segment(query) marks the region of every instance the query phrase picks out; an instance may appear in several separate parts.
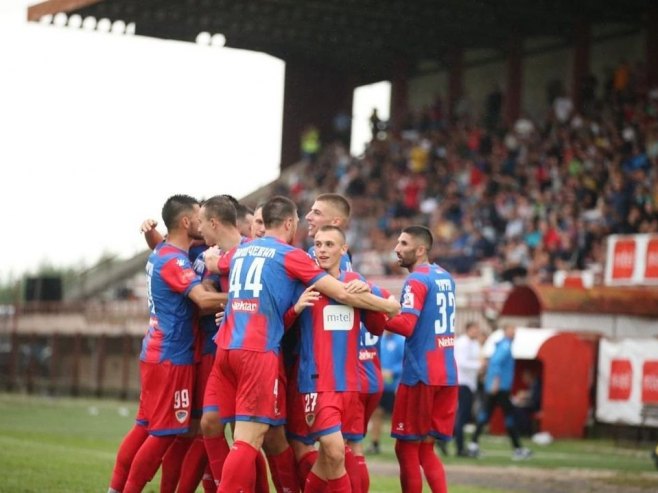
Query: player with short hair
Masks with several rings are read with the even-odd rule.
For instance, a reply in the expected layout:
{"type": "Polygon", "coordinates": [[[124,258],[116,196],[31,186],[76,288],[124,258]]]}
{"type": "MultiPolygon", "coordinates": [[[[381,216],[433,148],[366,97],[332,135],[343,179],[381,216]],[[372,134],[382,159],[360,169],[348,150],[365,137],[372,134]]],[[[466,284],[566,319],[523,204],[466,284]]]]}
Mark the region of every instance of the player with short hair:
{"type": "Polygon", "coordinates": [[[263,204],[259,204],[254,211],[253,219],[251,224],[250,237],[253,238],[261,238],[265,233],[265,229],[262,216],[262,210],[263,204]]]}
{"type": "Polygon", "coordinates": [[[253,487],[254,459],[262,444],[265,433],[271,424],[280,424],[282,411],[276,405],[280,341],[283,333],[283,315],[292,302],[295,283],[314,284],[317,290],[343,303],[381,311],[397,312],[399,307],[389,301],[379,299],[369,293],[354,294],[341,283],[317,267],[305,252],[291,246],[299,220],[295,204],[285,197],[277,196],[266,202],[262,211],[266,232],[265,236],[238,248],[231,261],[230,270],[229,297],[223,322],[217,338],[218,350],[215,362],[228,385],[219,400],[220,413],[224,421],[235,420],[234,444],[224,464],[219,492],[248,491],[253,487]]]}
{"type": "Polygon", "coordinates": [[[410,272],[403,285],[401,314],[387,321],[386,329],[406,336],[402,375],[394,406],[391,435],[396,439],[395,450],[400,466],[402,490],[406,493],[420,493],[422,488],[421,466],[432,492],[447,492],[447,487],[444,468],[433,448],[435,439],[446,440],[453,434],[457,397],[457,372],[454,354],[455,283],[449,273],[437,265],[429,263],[428,257],[432,247],[432,234],[425,226],[410,226],[401,231],[395,249],[399,264],[410,272]]]}
{"type": "MultiPolygon", "coordinates": [[[[363,434],[363,423],[359,416],[349,411],[359,405],[358,339],[360,335],[359,330],[363,316],[367,317],[366,326],[374,332],[381,333],[385,320],[384,314],[358,310],[339,304],[325,296],[318,296],[316,292],[309,288],[303,291],[294,307],[294,313],[300,313],[301,343],[298,382],[299,390],[304,396],[305,421],[309,428],[308,438],[320,440],[320,454],[306,480],[305,491],[317,491],[328,483],[330,491],[351,490],[350,481],[346,473],[344,460],[346,451],[343,437],[359,440],[363,434]]],[[[340,270],[341,259],[348,250],[344,234],[340,228],[328,224],[319,228],[315,236],[314,246],[319,265],[334,277],[344,282],[361,281],[366,288],[365,280],[357,273],[340,270]]],[[[300,436],[302,442],[306,437],[300,436]]]]}
{"type": "Polygon", "coordinates": [[[205,290],[188,257],[190,241],[198,236],[199,201],[187,195],[175,195],[168,198],[162,209],[162,217],[168,231],[167,240],[156,247],[146,264],[149,313],[149,328],[143,340],[140,358],[141,393],[135,428],[125,437],[119,449],[110,485],[110,492],[140,492],[157,470],[165,454],[177,435],[188,433],[191,416],[194,373],[195,323],[195,304],[202,310],[218,310],[225,300],[225,296],[205,290]]]}

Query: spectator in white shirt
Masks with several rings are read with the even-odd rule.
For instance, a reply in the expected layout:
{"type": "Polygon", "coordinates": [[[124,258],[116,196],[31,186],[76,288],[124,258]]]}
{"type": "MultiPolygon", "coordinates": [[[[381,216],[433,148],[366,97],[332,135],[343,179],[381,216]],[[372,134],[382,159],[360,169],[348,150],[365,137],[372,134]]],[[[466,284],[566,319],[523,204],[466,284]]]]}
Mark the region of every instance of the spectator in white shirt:
{"type": "Polygon", "coordinates": [[[469,322],[466,326],[463,334],[455,340],[454,353],[458,371],[459,392],[458,397],[458,406],[454,434],[458,456],[468,456],[464,446],[463,426],[471,420],[474,396],[477,389],[479,371],[482,365],[481,352],[482,347],[479,339],[480,327],[476,322],[469,322]]]}

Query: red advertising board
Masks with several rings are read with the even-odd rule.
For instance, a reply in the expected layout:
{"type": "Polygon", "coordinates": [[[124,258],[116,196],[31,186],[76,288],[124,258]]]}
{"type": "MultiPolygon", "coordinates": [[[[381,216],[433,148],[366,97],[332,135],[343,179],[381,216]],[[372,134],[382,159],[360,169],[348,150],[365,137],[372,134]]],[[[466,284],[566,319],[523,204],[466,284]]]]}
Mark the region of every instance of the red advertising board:
{"type": "Polygon", "coordinates": [[[642,403],[658,403],[658,360],[654,360],[652,361],[645,361],[643,365],[642,384],[642,393],[641,397],[642,403]]]}
{"type": "Polygon", "coordinates": [[[626,400],[630,399],[633,377],[633,373],[631,361],[627,359],[613,359],[611,362],[608,395],[608,399],[612,401],[619,400],[626,400]]]}
{"type": "Polygon", "coordinates": [[[637,242],[633,239],[624,239],[616,242],[614,246],[613,255],[612,277],[613,281],[628,280],[632,279],[634,269],[636,254],[637,242]]]}
{"type": "Polygon", "coordinates": [[[658,238],[653,238],[648,241],[647,246],[645,264],[645,270],[644,275],[645,279],[658,280],[658,238]]]}

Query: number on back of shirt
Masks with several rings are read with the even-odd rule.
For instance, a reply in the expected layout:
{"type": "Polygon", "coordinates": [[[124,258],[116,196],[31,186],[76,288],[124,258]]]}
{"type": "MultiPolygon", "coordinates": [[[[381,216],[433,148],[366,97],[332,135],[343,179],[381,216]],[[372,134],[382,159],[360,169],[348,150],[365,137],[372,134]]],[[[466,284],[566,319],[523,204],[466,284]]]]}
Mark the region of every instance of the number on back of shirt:
{"type": "Polygon", "coordinates": [[[174,396],[174,410],[181,409],[186,409],[190,407],[189,393],[188,389],[184,389],[175,391],[174,396]]]}
{"type": "Polygon", "coordinates": [[[436,301],[438,309],[438,316],[435,322],[435,334],[439,335],[444,334],[450,334],[454,333],[455,315],[455,296],[454,292],[437,292],[436,301]]]}
{"type": "Polygon", "coordinates": [[[229,291],[234,297],[239,298],[241,290],[249,290],[253,293],[252,297],[258,298],[263,286],[261,280],[263,268],[266,259],[262,257],[255,257],[248,268],[244,279],[242,279],[242,274],[244,258],[240,258],[236,259],[231,269],[230,274],[229,291]]]}

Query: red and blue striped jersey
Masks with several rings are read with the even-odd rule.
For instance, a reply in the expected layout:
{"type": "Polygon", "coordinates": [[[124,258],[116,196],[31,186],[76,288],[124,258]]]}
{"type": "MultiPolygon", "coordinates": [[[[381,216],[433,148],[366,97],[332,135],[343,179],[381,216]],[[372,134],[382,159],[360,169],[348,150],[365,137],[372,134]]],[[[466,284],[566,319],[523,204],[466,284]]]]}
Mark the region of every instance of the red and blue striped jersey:
{"type": "MultiPolygon", "coordinates": [[[[199,337],[200,353],[203,355],[216,353],[216,346],[214,342],[214,338],[217,331],[217,327],[214,313],[207,315],[203,315],[199,317],[199,337]]],[[[195,272],[199,275],[203,282],[210,281],[216,289],[220,290],[220,278],[219,274],[214,273],[208,270],[205,265],[205,253],[207,246],[201,252],[199,247],[190,249],[189,257],[195,272]]]]}
{"type": "Polygon", "coordinates": [[[194,270],[186,252],[164,241],[156,247],[149,257],[146,265],[147,281],[147,293],[150,317],[148,330],[143,340],[140,358],[144,362],[155,363],[170,361],[175,364],[192,364],[194,360],[194,346],[196,334],[196,306],[187,296],[191,289],[200,284],[201,280],[194,270]]]}
{"type": "MultiPolygon", "coordinates": [[[[359,362],[360,392],[371,394],[383,391],[384,385],[381,371],[380,352],[381,341],[380,340],[381,336],[371,333],[363,322],[360,327],[358,360],[359,362]]],[[[371,285],[372,294],[383,298],[387,298],[391,295],[387,290],[371,285]]],[[[378,327],[375,332],[381,333],[378,327]]]]}
{"type": "Polygon", "coordinates": [[[230,263],[229,291],[224,320],[216,338],[217,345],[224,349],[242,349],[261,352],[272,351],[278,352],[284,331],[283,317],[287,309],[297,300],[293,298],[298,283],[309,285],[327,275],[303,250],[291,246],[273,237],[265,237],[255,239],[238,247],[235,251],[230,263]]]}
{"type": "Polygon", "coordinates": [[[455,300],[455,281],[449,273],[435,264],[421,264],[406,278],[401,295],[401,313],[408,313],[418,317],[412,335],[406,339],[401,383],[412,385],[421,382],[430,385],[457,385],[457,371],[454,356],[455,300]]]}
{"type": "MultiPolygon", "coordinates": [[[[361,321],[381,332],[386,321],[385,314],[358,309],[341,304],[325,296],[321,295],[314,305],[303,310],[299,316],[301,342],[300,346],[298,383],[300,392],[307,393],[327,391],[360,391],[358,363],[358,347],[361,321]]],[[[362,276],[354,272],[340,272],[339,280],[346,283],[355,279],[364,280],[362,276]]],[[[304,290],[298,290],[295,302],[304,290]]]]}

